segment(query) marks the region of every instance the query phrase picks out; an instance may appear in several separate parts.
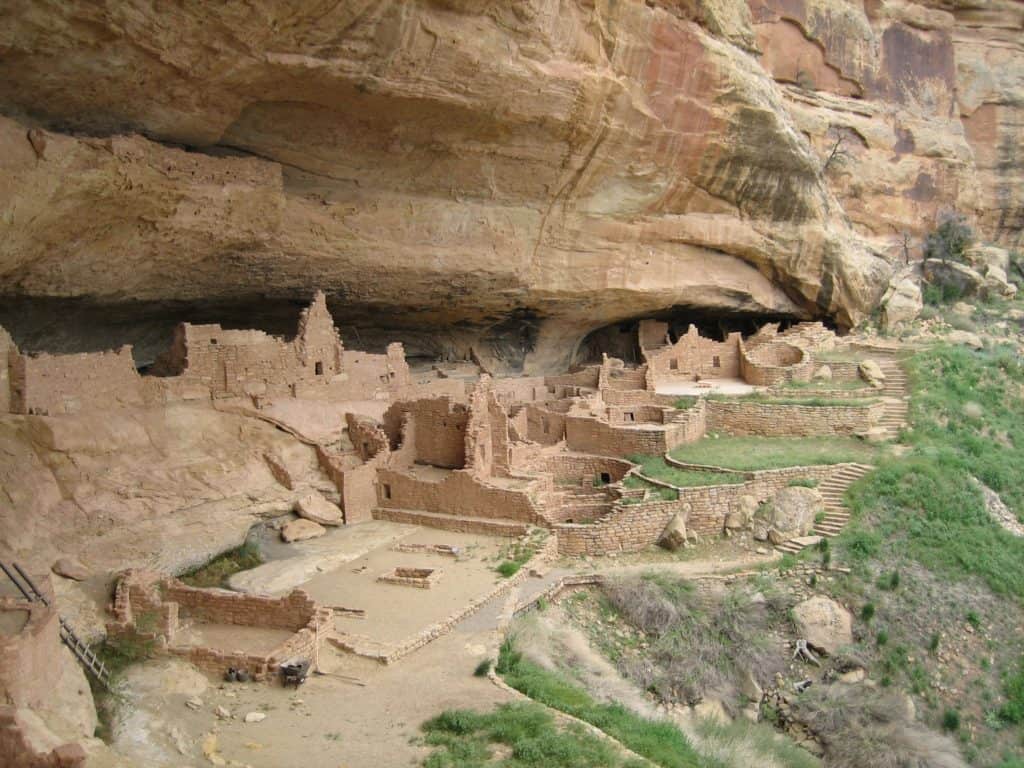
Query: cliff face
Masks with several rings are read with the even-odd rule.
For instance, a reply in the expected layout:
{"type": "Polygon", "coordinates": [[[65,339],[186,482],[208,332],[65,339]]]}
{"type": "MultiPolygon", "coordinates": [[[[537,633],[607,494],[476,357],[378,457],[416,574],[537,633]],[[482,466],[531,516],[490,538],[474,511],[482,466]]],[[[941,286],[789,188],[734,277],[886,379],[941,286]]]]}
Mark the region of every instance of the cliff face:
{"type": "Polygon", "coordinates": [[[621,0],[493,0],[184,2],[156,11],[150,2],[23,1],[0,14],[0,227],[0,293],[23,297],[74,297],[107,306],[132,302],[227,302],[303,298],[322,286],[342,321],[425,334],[435,346],[473,351],[496,367],[539,369],[561,365],[588,330],[680,306],[711,312],[827,317],[852,326],[874,309],[897,262],[943,210],[957,209],[975,219],[983,236],[1011,247],[1021,242],[1024,188],[1016,153],[1024,123],[1024,9],[1020,3],[793,0],[625,2],[621,0]]]}

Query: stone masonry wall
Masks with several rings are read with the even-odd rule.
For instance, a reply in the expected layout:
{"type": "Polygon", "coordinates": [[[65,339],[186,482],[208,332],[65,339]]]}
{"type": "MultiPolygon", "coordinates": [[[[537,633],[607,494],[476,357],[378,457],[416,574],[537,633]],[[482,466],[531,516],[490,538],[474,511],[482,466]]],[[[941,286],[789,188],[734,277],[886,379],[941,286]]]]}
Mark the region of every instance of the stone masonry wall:
{"type": "Polygon", "coordinates": [[[10,363],[13,396],[10,406],[12,412],[48,415],[72,414],[87,410],[99,410],[128,405],[137,406],[144,404],[142,380],[136,369],[130,346],[125,346],[116,351],[63,355],[42,354],[37,356],[18,354],[11,356],[10,363]]]}
{"type": "Polygon", "coordinates": [[[396,402],[383,415],[383,427],[389,438],[392,448],[411,443],[413,461],[445,468],[460,469],[466,465],[465,444],[466,427],[470,415],[468,407],[447,397],[396,402]]]}
{"type": "Polygon", "coordinates": [[[868,405],[844,405],[822,406],[782,405],[739,400],[731,401],[707,400],[707,430],[740,436],[751,435],[770,437],[848,435],[863,434],[878,423],[884,410],[884,404],[880,402],[868,405]]]}
{"type": "Polygon", "coordinates": [[[501,488],[487,484],[473,477],[469,471],[452,471],[439,481],[424,480],[394,469],[381,469],[378,474],[378,507],[416,510],[453,515],[483,518],[501,518],[536,524],[539,520],[538,512],[531,501],[527,491],[501,488]]]}
{"type": "MultiPolygon", "coordinates": [[[[555,526],[559,553],[565,555],[598,555],[624,551],[637,551],[655,544],[668,523],[677,512],[685,516],[688,529],[702,536],[715,536],[722,533],[726,516],[737,507],[744,496],[751,496],[760,504],[794,479],[825,480],[847,464],[806,467],[795,467],[746,473],[747,482],[679,489],[679,499],[671,501],[652,501],[635,504],[617,504],[611,513],[593,524],[559,524],[555,526]]],[[[677,462],[670,462],[680,466],[698,467],[677,462]]]]}
{"type": "Polygon", "coordinates": [[[739,349],[741,334],[731,333],[723,343],[700,336],[696,327],[691,325],[686,334],[681,336],[675,344],[657,349],[644,351],[647,367],[647,389],[654,389],[656,384],[679,376],[691,380],[696,376],[703,378],[736,378],[740,376],[739,349]]]}
{"type": "Polygon", "coordinates": [[[797,347],[779,342],[771,342],[749,348],[740,340],[740,374],[744,381],[754,386],[770,386],[789,381],[810,381],[814,368],[814,362],[809,354],[797,347]]]}

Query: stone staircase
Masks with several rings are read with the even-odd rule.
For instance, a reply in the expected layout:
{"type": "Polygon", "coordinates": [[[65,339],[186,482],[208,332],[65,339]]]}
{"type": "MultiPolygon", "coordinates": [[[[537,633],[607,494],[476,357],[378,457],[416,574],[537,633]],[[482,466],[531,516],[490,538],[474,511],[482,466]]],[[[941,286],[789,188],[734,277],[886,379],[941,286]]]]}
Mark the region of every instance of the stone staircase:
{"type": "Polygon", "coordinates": [[[592,522],[603,517],[611,512],[614,501],[606,491],[600,488],[572,486],[568,487],[557,487],[547,496],[545,507],[551,512],[552,518],[560,521],[578,523],[592,522]]]}
{"type": "Polygon", "coordinates": [[[880,393],[885,402],[885,409],[880,424],[885,430],[887,439],[897,439],[901,430],[906,426],[909,407],[908,381],[906,373],[895,359],[890,357],[877,357],[876,361],[885,375],[884,387],[880,393]]]}
{"type": "Polygon", "coordinates": [[[831,538],[838,535],[849,520],[850,514],[843,500],[846,491],[853,483],[873,469],[872,465],[858,464],[843,464],[830,477],[817,487],[824,500],[824,517],[814,525],[813,535],[790,540],[776,546],[780,552],[794,554],[809,546],[817,543],[822,538],[831,538]]]}

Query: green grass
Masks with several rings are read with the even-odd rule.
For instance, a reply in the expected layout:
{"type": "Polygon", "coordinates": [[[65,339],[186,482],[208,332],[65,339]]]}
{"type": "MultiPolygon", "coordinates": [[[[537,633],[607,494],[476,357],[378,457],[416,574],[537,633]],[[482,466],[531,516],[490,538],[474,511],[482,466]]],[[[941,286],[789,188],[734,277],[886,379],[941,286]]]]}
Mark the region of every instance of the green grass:
{"type": "Polygon", "coordinates": [[[695,396],[679,396],[674,403],[674,408],[681,410],[686,410],[692,407],[697,403],[699,398],[695,396]]]}
{"type": "Polygon", "coordinates": [[[186,572],[178,577],[182,581],[190,586],[202,588],[219,587],[233,574],[256,567],[263,562],[258,545],[254,540],[247,539],[241,546],[223,553],[201,566],[186,572]]]}
{"type": "Polygon", "coordinates": [[[1003,683],[1003,692],[1006,698],[1005,702],[1000,708],[998,712],[999,717],[1006,722],[1018,725],[1024,724],[1024,657],[1021,658],[1017,669],[1004,676],[1003,683]]]}
{"type": "Polygon", "coordinates": [[[847,462],[874,463],[879,452],[879,448],[858,439],[837,437],[805,438],[715,437],[705,437],[699,441],[678,447],[671,452],[672,457],[683,462],[708,465],[746,471],[782,468],[796,466],[812,466],[847,462]]]}
{"type": "Polygon", "coordinates": [[[913,427],[907,438],[914,449],[905,457],[891,460],[850,488],[849,504],[858,523],[845,530],[838,541],[851,559],[865,561],[887,549],[913,558],[927,568],[953,578],[980,577],[995,593],[1024,599],[1024,541],[1004,531],[990,517],[972,475],[996,490],[1005,502],[1020,518],[1024,503],[1024,364],[1008,351],[973,352],[963,348],[940,347],[917,354],[910,364],[914,386],[910,416],[913,427]]]}
{"type": "Polygon", "coordinates": [[[478,768],[490,765],[506,768],[641,768],[642,764],[635,760],[628,761],[610,744],[586,732],[576,724],[561,730],[555,723],[553,716],[541,706],[531,703],[504,704],[487,714],[466,710],[449,710],[423,724],[425,743],[435,748],[423,763],[424,768],[478,768]],[[495,754],[498,745],[503,747],[501,755],[495,754]]]}
{"type": "MultiPolygon", "coordinates": [[[[501,649],[497,669],[507,683],[534,700],[578,718],[600,729],[636,753],[665,768],[696,768],[707,765],[678,728],[666,721],[652,721],[639,716],[617,703],[598,703],[582,688],[570,682],[557,673],[542,668],[525,659],[515,648],[512,640],[506,640],[501,649]]],[[[582,767],[591,763],[579,763],[582,767]]],[[[439,762],[437,766],[447,765],[439,762]]]]}
{"type": "Polygon", "coordinates": [[[809,753],[789,739],[780,737],[770,725],[763,723],[753,723],[739,716],[734,722],[723,724],[709,719],[698,721],[696,726],[699,736],[710,743],[716,745],[716,752],[728,752],[728,746],[735,745],[738,753],[735,761],[728,763],[735,766],[741,765],[754,767],[749,761],[751,752],[759,756],[770,758],[773,763],[784,768],[821,768],[821,762],[809,753]]]}
{"type": "Polygon", "coordinates": [[[877,402],[877,398],[861,398],[857,399],[842,397],[837,398],[821,397],[810,395],[802,397],[795,396],[789,397],[767,395],[762,393],[753,393],[746,395],[738,396],[720,395],[716,394],[707,396],[709,400],[725,402],[756,403],[768,405],[789,406],[820,407],[858,407],[867,406],[877,402]]]}
{"type": "Polygon", "coordinates": [[[653,479],[668,483],[677,487],[691,487],[736,484],[744,482],[745,478],[740,475],[729,474],[695,470],[684,470],[668,465],[662,456],[630,455],[627,460],[639,465],[641,473],[653,479]]]}
{"type": "MultiPolygon", "coordinates": [[[[654,500],[673,501],[678,499],[678,492],[672,489],[662,487],[654,484],[634,475],[629,475],[624,482],[625,487],[633,489],[640,488],[645,488],[648,492],[648,500],[654,500]]],[[[640,503],[641,500],[633,501],[627,498],[626,503],[640,503]]]]}
{"type": "Polygon", "coordinates": [[[525,538],[505,547],[501,553],[502,561],[494,568],[501,576],[508,578],[516,574],[522,567],[537,551],[547,535],[543,530],[538,529],[533,531],[525,538]]]}
{"type": "Polygon", "coordinates": [[[829,380],[813,380],[808,382],[798,381],[791,381],[784,384],[783,388],[788,390],[801,391],[827,390],[836,391],[856,391],[868,389],[869,387],[866,381],[861,380],[853,381],[837,382],[829,380]]]}

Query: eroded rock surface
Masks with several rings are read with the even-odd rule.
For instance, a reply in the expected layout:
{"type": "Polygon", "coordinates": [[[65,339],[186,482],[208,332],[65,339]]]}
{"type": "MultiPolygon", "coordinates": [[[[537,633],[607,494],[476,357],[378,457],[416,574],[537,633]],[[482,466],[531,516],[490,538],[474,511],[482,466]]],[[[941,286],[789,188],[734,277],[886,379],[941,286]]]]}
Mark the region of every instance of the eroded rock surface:
{"type": "Polygon", "coordinates": [[[1019,144],[1021,86],[1020,7],[1005,1],[986,14],[958,4],[873,3],[865,8],[824,0],[687,3],[405,3],[284,4],[269,0],[245,5],[201,5],[158,11],[140,4],[33,3],[6,14],[0,49],[0,132],[4,172],[0,207],[7,229],[0,251],[0,274],[6,294],[110,303],[294,299],[323,285],[345,321],[406,329],[449,328],[422,341],[428,353],[473,351],[496,368],[557,368],[589,329],[675,307],[774,315],[830,316],[843,325],[855,324],[878,303],[907,237],[919,237],[942,207],[956,207],[978,219],[985,235],[1009,246],[1020,242],[1020,166],[1006,154],[1019,144]]]}

